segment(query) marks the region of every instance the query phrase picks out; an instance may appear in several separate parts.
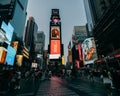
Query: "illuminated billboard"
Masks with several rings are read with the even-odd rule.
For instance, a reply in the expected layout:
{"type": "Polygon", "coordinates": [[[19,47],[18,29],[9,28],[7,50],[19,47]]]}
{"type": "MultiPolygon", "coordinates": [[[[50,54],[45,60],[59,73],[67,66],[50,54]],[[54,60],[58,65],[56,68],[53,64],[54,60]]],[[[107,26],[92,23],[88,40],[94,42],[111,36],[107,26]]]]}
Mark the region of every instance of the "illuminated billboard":
{"type": "Polygon", "coordinates": [[[83,61],[82,48],[80,44],[78,44],[78,50],[79,56],[79,60],[83,61]]]}
{"type": "Polygon", "coordinates": [[[60,40],[51,40],[50,53],[50,59],[58,59],[60,57],[61,51],[61,45],[60,47],[61,43],[60,45],[60,40]]]}
{"type": "Polygon", "coordinates": [[[3,47],[0,47],[0,64],[3,64],[5,62],[6,54],[7,50],[3,47]]]}
{"type": "Polygon", "coordinates": [[[10,23],[8,23],[8,26],[3,20],[1,27],[1,29],[5,32],[6,40],[5,42],[10,45],[12,38],[14,30],[14,29],[10,23]]]}
{"type": "Polygon", "coordinates": [[[12,47],[17,51],[18,45],[18,41],[13,41],[12,43],[12,47]]]}
{"type": "Polygon", "coordinates": [[[95,60],[97,60],[97,54],[96,49],[95,42],[93,37],[85,39],[83,43],[82,44],[83,52],[83,56],[84,64],[87,65],[85,64],[90,64],[94,63],[95,60]]]}
{"type": "Polygon", "coordinates": [[[60,27],[58,26],[51,26],[51,39],[60,39],[60,27]]]}
{"type": "Polygon", "coordinates": [[[6,61],[7,65],[9,65],[13,66],[16,53],[16,51],[13,47],[9,46],[8,46],[7,50],[6,61]]]}
{"type": "Polygon", "coordinates": [[[4,43],[5,40],[7,40],[7,36],[6,38],[5,33],[1,28],[0,31],[0,43],[4,43]]]}
{"type": "Polygon", "coordinates": [[[23,55],[17,55],[16,58],[16,63],[20,68],[22,66],[23,60],[23,55]]]}

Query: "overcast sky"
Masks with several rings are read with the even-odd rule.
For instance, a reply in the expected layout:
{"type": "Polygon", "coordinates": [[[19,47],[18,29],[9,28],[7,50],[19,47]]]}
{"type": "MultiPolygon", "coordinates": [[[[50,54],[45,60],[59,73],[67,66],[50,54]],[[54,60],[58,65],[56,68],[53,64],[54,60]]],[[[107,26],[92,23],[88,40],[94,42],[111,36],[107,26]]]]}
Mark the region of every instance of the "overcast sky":
{"type": "Polygon", "coordinates": [[[49,40],[49,26],[51,14],[51,9],[55,9],[55,8],[59,9],[59,12],[61,20],[61,26],[62,38],[62,42],[64,45],[64,51],[65,61],[66,63],[67,53],[68,55],[67,51],[68,52],[67,48],[68,44],[71,39],[73,32],[73,27],[76,26],[81,26],[86,24],[86,16],[84,6],[83,0],[28,0],[27,15],[27,17],[28,15],[27,20],[29,16],[33,16],[38,26],[38,30],[44,32],[46,36],[45,43],[46,41],[45,48],[46,49],[48,48],[49,40]]]}

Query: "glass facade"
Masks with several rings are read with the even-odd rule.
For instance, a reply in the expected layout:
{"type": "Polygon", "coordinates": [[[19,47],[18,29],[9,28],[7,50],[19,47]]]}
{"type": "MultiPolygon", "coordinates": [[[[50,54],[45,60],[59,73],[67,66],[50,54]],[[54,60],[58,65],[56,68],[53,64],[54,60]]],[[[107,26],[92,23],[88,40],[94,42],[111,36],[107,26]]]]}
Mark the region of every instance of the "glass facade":
{"type": "Polygon", "coordinates": [[[26,11],[26,9],[28,0],[23,0],[25,1],[21,0],[18,0],[16,3],[14,14],[13,18],[10,22],[14,28],[15,30],[14,31],[16,34],[18,38],[22,39],[23,38],[24,28],[26,20],[26,14],[27,16],[26,11]]]}

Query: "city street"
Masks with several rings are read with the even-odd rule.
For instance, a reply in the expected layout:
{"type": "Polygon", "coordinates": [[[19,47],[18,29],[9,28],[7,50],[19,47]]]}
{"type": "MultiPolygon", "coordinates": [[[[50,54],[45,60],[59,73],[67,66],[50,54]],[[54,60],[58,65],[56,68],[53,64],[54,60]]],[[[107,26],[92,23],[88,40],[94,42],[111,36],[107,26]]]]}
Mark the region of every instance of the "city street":
{"type": "Polygon", "coordinates": [[[0,96],[120,96],[120,0],[0,0],[0,96]]]}
{"type": "MultiPolygon", "coordinates": [[[[7,94],[9,95],[2,95],[5,96],[108,96],[105,91],[102,82],[96,79],[95,82],[88,81],[90,80],[87,78],[70,79],[62,79],[55,76],[54,76],[49,80],[45,80],[41,81],[40,79],[35,82],[33,78],[29,78],[28,80],[21,80],[21,88],[20,90],[16,90],[13,92],[7,94]]],[[[114,93],[112,96],[116,96],[114,93]]]]}

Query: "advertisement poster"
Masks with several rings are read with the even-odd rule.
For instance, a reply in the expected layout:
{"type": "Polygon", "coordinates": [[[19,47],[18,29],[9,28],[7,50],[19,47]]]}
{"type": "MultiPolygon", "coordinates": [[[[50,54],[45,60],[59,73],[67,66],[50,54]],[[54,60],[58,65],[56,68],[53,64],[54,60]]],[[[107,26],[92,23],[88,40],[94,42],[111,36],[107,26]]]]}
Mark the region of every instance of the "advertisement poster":
{"type": "Polygon", "coordinates": [[[59,58],[61,53],[61,48],[60,50],[61,46],[60,48],[61,43],[60,45],[60,40],[51,40],[50,53],[50,59],[58,59],[59,58]]]}
{"type": "Polygon", "coordinates": [[[12,43],[12,47],[17,51],[18,45],[18,41],[13,41],[12,43]]]}
{"type": "Polygon", "coordinates": [[[60,39],[60,27],[56,26],[52,26],[51,29],[51,39],[60,39]]]}
{"type": "Polygon", "coordinates": [[[85,66],[87,64],[95,63],[94,62],[96,59],[97,61],[97,54],[96,49],[95,42],[93,37],[85,39],[82,45],[83,51],[83,56],[85,66]]]}
{"type": "Polygon", "coordinates": [[[10,45],[12,38],[14,30],[13,26],[9,23],[8,22],[8,26],[3,20],[1,27],[4,32],[5,32],[6,40],[5,42],[10,45]]]}
{"type": "Polygon", "coordinates": [[[22,66],[23,59],[23,55],[17,55],[16,58],[16,63],[19,67],[22,66]]]}
{"type": "Polygon", "coordinates": [[[51,40],[51,48],[50,53],[53,54],[60,54],[60,40],[51,40]]]}
{"type": "Polygon", "coordinates": [[[8,46],[7,50],[6,61],[7,64],[13,66],[14,65],[14,61],[16,53],[16,51],[13,47],[9,46],[8,46]]]}
{"type": "Polygon", "coordinates": [[[7,51],[4,47],[0,47],[0,63],[2,63],[2,65],[5,61],[7,51]]]}

